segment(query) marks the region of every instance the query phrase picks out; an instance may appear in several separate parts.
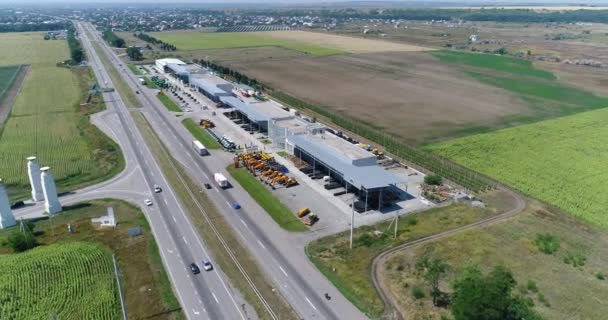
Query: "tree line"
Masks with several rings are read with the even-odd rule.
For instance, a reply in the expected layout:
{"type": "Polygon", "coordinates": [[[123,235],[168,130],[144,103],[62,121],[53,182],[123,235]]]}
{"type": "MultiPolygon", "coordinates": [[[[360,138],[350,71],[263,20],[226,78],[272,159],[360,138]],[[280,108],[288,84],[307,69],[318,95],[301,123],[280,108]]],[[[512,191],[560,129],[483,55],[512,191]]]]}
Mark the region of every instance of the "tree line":
{"type": "Polygon", "coordinates": [[[125,40],[119,37],[113,32],[109,29],[103,31],[102,35],[103,39],[113,46],[118,48],[122,48],[125,47],[125,40]]]}
{"type": "Polygon", "coordinates": [[[134,33],[134,36],[140,39],[149,43],[159,46],[162,50],[167,51],[175,51],[177,50],[176,46],[173,45],[165,42],[149,35],[142,32],[138,32],[140,33],[134,33]]]}
{"type": "Polygon", "coordinates": [[[79,64],[84,60],[85,56],[84,51],[79,40],[75,37],[75,28],[73,24],[70,24],[67,28],[67,40],[70,51],[71,59],[73,64],[79,64]]]}
{"type": "Polygon", "coordinates": [[[44,24],[46,23],[28,24],[0,24],[0,33],[11,32],[18,32],[41,31],[50,31],[63,30],[68,29],[71,23],[67,22],[56,22],[52,23],[44,24]]]}
{"type": "Polygon", "coordinates": [[[135,61],[139,61],[143,59],[143,55],[140,50],[139,48],[133,47],[128,47],[126,51],[127,55],[130,59],[135,61]]]}

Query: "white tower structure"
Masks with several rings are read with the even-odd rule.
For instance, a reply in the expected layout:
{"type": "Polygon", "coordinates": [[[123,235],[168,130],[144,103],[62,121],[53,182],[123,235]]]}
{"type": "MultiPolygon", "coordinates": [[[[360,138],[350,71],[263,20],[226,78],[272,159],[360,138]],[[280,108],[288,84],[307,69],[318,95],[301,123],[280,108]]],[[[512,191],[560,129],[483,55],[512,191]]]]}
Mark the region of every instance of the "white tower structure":
{"type": "Polygon", "coordinates": [[[10,206],[9,200],[1,178],[0,181],[0,229],[2,229],[16,225],[16,222],[10,206]]]}
{"type": "Polygon", "coordinates": [[[50,214],[54,214],[63,210],[59,201],[54,180],[49,167],[44,167],[40,169],[41,173],[42,187],[45,200],[45,208],[46,212],[50,214]]]}
{"type": "Polygon", "coordinates": [[[37,202],[44,200],[43,192],[41,183],[41,179],[40,168],[36,160],[36,157],[28,157],[28,174],[31,187],[32,199],[37,202]]]}

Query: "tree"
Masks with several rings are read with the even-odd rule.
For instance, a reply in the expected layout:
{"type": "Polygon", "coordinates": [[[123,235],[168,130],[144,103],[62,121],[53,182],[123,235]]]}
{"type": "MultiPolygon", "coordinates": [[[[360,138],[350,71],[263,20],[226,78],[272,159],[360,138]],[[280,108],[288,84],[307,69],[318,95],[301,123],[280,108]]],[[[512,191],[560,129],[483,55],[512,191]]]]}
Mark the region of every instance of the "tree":
{"type": "Polygon", "coordinates": [[[138,61],[143,59],[143,55],[139,49],[135,47],[131,47],[127,48],[126,52],[130,59],[133,60],[138,61]]]}
{"type": "Polygon", "coordinates": [[[513,295],[512,290],[518,285],[513,276],[505,267],[497,266],[489,274],[484,276],[479,269],[473,267],[467,268],[454,284],[454,293],[452,303],[452,314],[456,320],[538,320],[542,319],[538,314],[531,309],[522,297],[513,295]]]}
{"type": "Polygon", "coordinates": [[[9,235],[7,241],[9,245],[13,250],[16,253],[22,252],[33,248],[37,246],[37,242],[34,236],[30,231],[26,230],[25,232],[20,232],[16,231],[9,235]]]}
{"type": "Polygon", "coordinates": [[[439,298],[443,295],[439,288],[439,283],[441,279],[447,272],[450,266],[442,260],[438,258],[429,258],[427,255],[417,262],[416,267],[417,271],[424,273],[423,277],[431,287],[431,291],[430,293],[433,300],[433,305],[437,306],[439,298]]]}

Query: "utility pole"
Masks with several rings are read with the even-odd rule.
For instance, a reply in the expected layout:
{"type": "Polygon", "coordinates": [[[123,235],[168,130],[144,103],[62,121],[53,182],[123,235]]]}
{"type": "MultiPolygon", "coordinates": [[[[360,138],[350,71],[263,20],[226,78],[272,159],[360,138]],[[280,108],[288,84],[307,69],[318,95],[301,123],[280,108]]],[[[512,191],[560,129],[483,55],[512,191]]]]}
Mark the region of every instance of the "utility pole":
{"type": "Polygon", "coordinates": [[[399,215],[397,214],[395,218],[395,223],[394,236],[395,240],[397,236],[398,225],[399,215]]]}

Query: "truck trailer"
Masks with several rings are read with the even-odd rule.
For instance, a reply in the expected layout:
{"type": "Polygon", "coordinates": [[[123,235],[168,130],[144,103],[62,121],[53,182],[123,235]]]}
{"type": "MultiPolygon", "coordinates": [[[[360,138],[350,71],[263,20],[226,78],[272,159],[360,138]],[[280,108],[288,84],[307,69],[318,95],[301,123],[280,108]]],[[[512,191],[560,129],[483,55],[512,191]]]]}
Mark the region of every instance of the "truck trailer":
{"type": "Polygon", "coordinates": [[[220,173],[215,173],[214,176],[215,181],[216,181],[221,188],[226,188],[229,186],[229,182],[228,181],[224,175],[220,173]]]}
{"type": "Polygon", "coordinates": [[[207,149],[200,141],[196,140],[195,139],[192,143],[192,145],[194,149],[199,155],[203,156],[208,154],[208,150],[207,149]]]}

